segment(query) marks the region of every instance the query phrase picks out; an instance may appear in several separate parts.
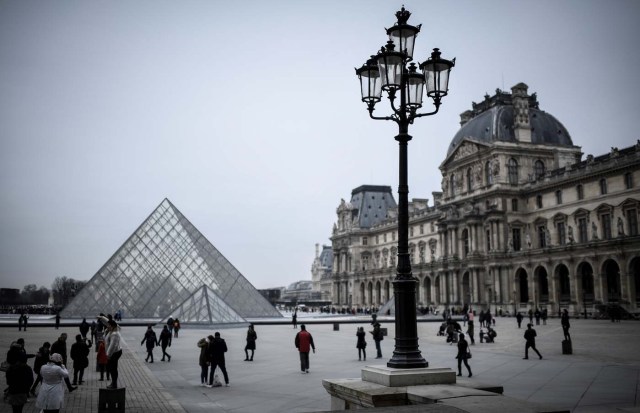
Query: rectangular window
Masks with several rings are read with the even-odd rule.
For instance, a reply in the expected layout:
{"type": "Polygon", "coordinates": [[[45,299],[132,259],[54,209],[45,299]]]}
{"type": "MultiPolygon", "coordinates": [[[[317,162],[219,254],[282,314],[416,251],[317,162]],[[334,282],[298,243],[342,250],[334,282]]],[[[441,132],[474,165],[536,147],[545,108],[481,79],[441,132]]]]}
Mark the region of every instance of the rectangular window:
{"type": "Polygon", "coordinates": [[[491,251],[491,233],[489,229],[487,229],[486,232],[486,249],[487,251],[491,251]]]}
{"type": "Polygon", "coordinates": [[[396,233],[394,230],[392,233],[392,241],[395,241],[396,237],[396,233]]]}
{"type": "Polygon", "coordinates": [[[515,198],[511,200],[512,211],[517,212],[518,210],[518,199],[515,198]]]}
{"type": "Polygon", "coordinates": [[[603,232],[603,239],[607,239],[607,240],[612,238],[611,225],[611,215],[609,214],[603,214],[601,216],[603,232]]]}
{"type": "Polygon", "coordinates": [[[578,230],[579,242],[581,243],[585,243],[588,241],[587,226],[587,222],[586,218],[579,218],[578,221],[578,230]]]}
{"type": "Polygon", "coordinates": [[[562,204],[562,191],[558,190],[557,192],[556,190],[556,201],[558,205],[562,204]]]}
{"type": "Polygon", "coordinates": [[[363,267],[363,271],[364,271],[368,270],[369,262],[369,258],[368,256],[364,256],[362,257],[363,267]]]}
{"type": "Polygon", "coordinates": [[[424,226],[422,223],[420,226],[420,233],[421,235],[424,234],[424,226]]]}
{"type": "Polygon", "coordinates": [[[627,222],[628,224],[628,233],[630,236],[634,236],[638,235],[638,224],[637,213],[636,209],[630,209],[626,211],[627,222]]]}
{"type": "Polygon", "coordinates": [[[536,198],[536,204],[537,208],[542,208],[543,204],[542,203],[542,195],[537,195],[536,198]]]}
{"type": "Polygon", "coordinates": [[[624,177],[625,179],[625,185],[626,189],[632,189],[633,187],[633,177],[632,173],[628,172],[630,173],[626,173],[624,177]]]}
{"type": "Polygon", "coordinates": [[[514,251],[520,251],[521,249],[521,229],[519,228],[514,228],[512,229],[512,233],[513,247],[514,251]]]}
{"type": "Polygon", "coordinates": [[[538,229],[538,238],[539,248],[545,248],[546,246],[546,230],[545,226],[539,226],[538,229]]]}
{"type": "Polygon", "coordinates": [[[376,235],[376,244],[379,244],[379,235],[376,235]]]}
{"type": "Polygon", "coordinates": [[[413,237],[414,235],[414,228],[412,225],[410,228],[410,237],[413,237]]]}
{"type": "Polygon", "coordinates": [[[565,223],[563,222],[558,222],[556,226],[557,228],[558,240],[558,244],[561,245],[565,245],[566,243],[566,234],[565,223]]]}
{"type": "Polygon", "coordinates": [[[420,257],[420,262],[423,263],[425,262],[425,247],[424,245],[420,245],[419,249],[420,257]]]}
{"type": "Polygon", "coordinates": [[[383,236],[383,240],[386,244],[387,240],[387,236],[386,232],[383,236]]]}
{"type": "Polygon", "coordinates": [[[362,245],[364,246],[368,245],[368,238],[367,236],[363,236],[362,239],[362,245]]]}

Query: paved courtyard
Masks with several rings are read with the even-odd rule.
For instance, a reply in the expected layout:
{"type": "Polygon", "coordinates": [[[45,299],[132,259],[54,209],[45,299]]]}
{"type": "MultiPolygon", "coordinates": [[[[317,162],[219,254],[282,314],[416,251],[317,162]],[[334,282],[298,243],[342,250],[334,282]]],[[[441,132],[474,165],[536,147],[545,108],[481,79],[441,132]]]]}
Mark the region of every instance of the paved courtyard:
{"type": "MultiPolygon", "coordinates": [[[[382,343],[384,360],[375,360],[375,344],[368,338],[368,358],[366,362],[357,361],[355,328],[362,325],[370,331],[369,318],[362,318],[362,323],[342,324],[337,332],[331,324],[308,324],[308,329],[313,335],[317,350],[310,358],[310,374],[300,374],[298,356],[293,343],[295,332],[291,325],[257,325],[257,349],[253,363],[244,361],[245,328],[219,329],[229,348],[226,358],[231,387],[209,388],[199,386],[198,339],[215,331],[184,328],[169,350],[173,357],[171,362],[160,362],[161,350],[155,350],[155,364],[144,363],[146,349],[139,345],[146,327],[124,327],[122,332],[126,345],[120,364],[121,380],[127,391],[126,408],[128,412],[310,412],[330,409],[330,400],[321,383],[324,378],[359,378],[362,366],[384,364],[392,354],[394,326],[391,322],[382,324],[389,329],[389,336],[382,343]]],[[[472,347],[473,357],[470,361],[474,376],[468,380],[503,385],[505,395],[520,399],[547,404],[577,412],[639,411],[640,354],[637,350],[640,339],[640,322],[630,321],[615,324],[602,320],[572,320],[573,355],[561,355],[562,331],[558,319],[550,319],[547,325],[536,326],[538,336],[537,345],[545,359],[522,360],[524,350],[523,329],[518,330],[514,318],[498,318],[496,327],[498,334],[495,344],[480,344],[476,334],[476,345],[472,347]]],[[[418,326],[421,350],[431,366],[456,368],[455,348],[436,335],[439,322],[420,322],[418,326]]],[[[52,327],[30,327],[26,333],[5,325],[0,331],[0,346],[5,352],[11,342],[21,336],[25,339],[27,351],[34,353],[44,341],[53,342],[61,332],[68,332],[70,346],[79,329],[68,325],[56,330],[52,327]]],[[[95,353],[91,352],[89,370],[85,375],[86,383],[75,392],[66,395],[66,406],[61,412],[97,412],[98,388],[105,387],[107,383],[97,381],[98,375],[95,371],[95,353]]],[[[27,413],[37,413],[32,398],[23,411],[27,413]]],[[[0,412],[10,411],[8,404],[0,403],[0,412]]],[[[5,386],[5,378],[2,374],[0,385],[5,386]]]]}

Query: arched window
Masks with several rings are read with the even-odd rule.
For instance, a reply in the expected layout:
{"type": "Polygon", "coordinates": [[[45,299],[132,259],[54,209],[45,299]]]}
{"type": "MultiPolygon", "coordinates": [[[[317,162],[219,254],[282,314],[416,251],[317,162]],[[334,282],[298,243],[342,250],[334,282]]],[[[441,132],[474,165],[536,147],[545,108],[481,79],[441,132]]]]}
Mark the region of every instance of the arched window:
{"type": "Polygon", "coordinates": [[[468,168],[466,172],[467,191],[467,192],[471,192],[472,190],[472,173],[471,168],[468,168]]]}
{"type": "Polygon", "coordinates": [[[510,184],[517,184],[518,182],[518,165],[517,161],[513,158],[510,158],[507,164],[508,176],[508,180],[510,184]]]}
{"type": "Polygon", "coordinates": [[[536,160],[534,164],[534,172],[536,179],[539,179],[543,177],[545,173],[545,167],[544,162],[540,160],[536,160]]]}
{"type": "Polygon", "coordinates": [[[491,164],[488,160],[485,165],[485,181],[487,185],[489,185],[493,184],[493,177],[491,171],[491,164]]]}

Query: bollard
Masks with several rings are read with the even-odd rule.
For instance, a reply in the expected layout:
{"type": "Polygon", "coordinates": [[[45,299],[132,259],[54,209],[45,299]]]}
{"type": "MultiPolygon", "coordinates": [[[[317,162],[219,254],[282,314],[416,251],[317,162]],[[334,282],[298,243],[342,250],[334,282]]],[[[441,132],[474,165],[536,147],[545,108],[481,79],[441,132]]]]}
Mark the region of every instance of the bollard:
{"type": "Polygon", "coordinates": [[[125,388],[123,387],[115,389],[101,388],[99,390],[98,413],[125,413],[125,388]]]}

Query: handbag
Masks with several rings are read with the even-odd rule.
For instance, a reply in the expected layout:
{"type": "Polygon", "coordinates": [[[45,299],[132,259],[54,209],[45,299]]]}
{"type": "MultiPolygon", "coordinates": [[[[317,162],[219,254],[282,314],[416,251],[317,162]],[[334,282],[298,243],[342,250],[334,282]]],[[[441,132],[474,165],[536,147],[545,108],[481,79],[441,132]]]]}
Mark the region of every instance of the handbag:
{"type": "Polygon", "coordinates": [[[467,350],[467,359],[471,359],[472,357],[472,353],[469,351],[471,350],[467,350]]]}
{"type": "Polygon", "coordinates": [[[10,365],[7,361],[2,361],[0,364],[0,371],[5,372],[7,371],[10,365]]]}

